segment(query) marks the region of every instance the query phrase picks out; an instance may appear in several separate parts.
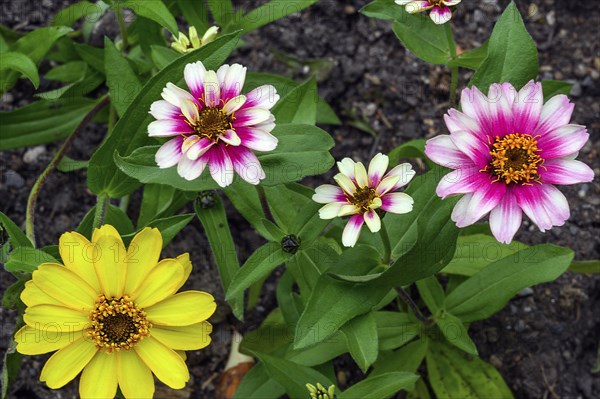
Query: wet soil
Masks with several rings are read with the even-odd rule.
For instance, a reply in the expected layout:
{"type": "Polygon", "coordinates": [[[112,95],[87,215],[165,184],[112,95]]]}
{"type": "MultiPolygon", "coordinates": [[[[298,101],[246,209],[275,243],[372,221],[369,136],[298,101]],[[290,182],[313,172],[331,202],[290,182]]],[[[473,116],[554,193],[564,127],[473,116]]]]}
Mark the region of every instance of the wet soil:
{"type": "MultiPolygon", "coordinates": [[[[444,67],[427,65],[406,51],[395,37],[388,22],[368,19],[357,12],[366,1],[324,0],[307,10],[267,26],[245,37],[247,45],[237,50],[231,60],[243,63],[255,71],[279,73],[296,79],[304,79],[314,72],[312,60],[320,59],[319,90],[344,122],[340,127],[325,127],[337,141],[333,153],[337,160],[347,155],[365,161],[378,151],[387,152],[407,140],[447,133],[441,117],[448,107],[449,72],[444,67]],[[367,125],[376,134],[369,134],[352,126],[367,125]]],[[[525,292],[492,318],[472,324],[471,332],[483,358],[496,366],[518,398],[600,398],[600,378],[590,372],[596,363],[600,332],[600,277],[567,273],[556,281],[538,286],[525,292]]],[[[600,71],[599,33],[600,9],[595,2],[540,0],[533,6],[523,1],[517,2],[540,52],[540,78],[569,80],[575,84],[571,96],[576,106],[572,122],[587,126],[592,137],[579,156],[600,175],[600,71]]],[[[245,330],[255,328],[274,305],[275,276],[265,284],[260,302],[242,325],[228,312],[206,239],[199,222],[195,219],[167,248],[165,257],[190,251],[195,269],[187,287],[212,292],[221,306],[214,318],[213,344],[206,349],[188,353],[188,362],[193,380],[177,397],[205,398],[213,396],[216,382],[227,358],[232,329],[245,330]]],[[[528,244],[549,242],[574,248],[578,260],[600,258],[600,185],[596,182],[562,189],[570,203],[571,217],[564,226],[542,234],[526,220],[516,238],[528,244]]],[[[62,232],[75,229],[83,216],[94,204],[95,198],[85,187],[85,171],[67,174],[54,172],[44,187],[37,209],[37,237],[41,245],[55,244],[62,232]]],[[[36,178],[51,159],[59,145],[49,144],[36,149],[13,150],[0,153],[0,209],[19,224],[23,225],[27,196],[36,178]]],[[[494,22],[507,4],[506,0],[462,1],[453,20],[459,47],[469,49],[479,45],[489,36],[494,22]]],[[[55,12],[72,1],[1,1],[0,22],[13,29],[28,31],[47,24],[55,12]]],[[[26,358],[19,380],[12,390],[13,398],[69,398],[76,396],[76,381],[60,391],[51,391],[37,380],[46,356],[26,358]]],[[[234,237],[242,261],[263,242],[243,219],[228,207],[234,237]]],[[[105,134],[99,126],[91,125],[71,146],[68,155],[75,159],[88,159],[105,134]]],[[[21,82],[0,101],[0,109],[11,109],[33,101],[33,91],[27,83],[21,82]]],[[[15,313],[0,307],[0,345],[4,351],[9,341],[15,313]]],[[[363,375],[348,357],[337,364],[338,372],[349,382],[359,380],[363,375]]],[[[15,280],[5,272],[0,270],[0,286],[3,291],[15,280]]],[[[236,1],[245,10],[265,1],[236,1]]],[[[459,88],[468,81],[471,72],[462,72],[459,88]]],[[[310,179],[311,186],[330,178],[331,172],[319,179],[310,179]]],[[[130,209],[134,215],[139,193],[132,197],[130,209]]],[[[157,391],[156,397],[175,397],[165,391],[157,391]]]]}

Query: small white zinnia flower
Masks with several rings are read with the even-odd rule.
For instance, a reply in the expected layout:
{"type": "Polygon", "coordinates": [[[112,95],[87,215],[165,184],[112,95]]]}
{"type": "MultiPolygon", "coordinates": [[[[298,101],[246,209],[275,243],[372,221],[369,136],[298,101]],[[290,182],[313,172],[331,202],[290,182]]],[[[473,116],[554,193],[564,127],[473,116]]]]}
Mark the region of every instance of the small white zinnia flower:
{"type": "Polygon", "coordinates": [[[429,15],[433,22],[437,24],[443,24],[449,21],[452,16],[452,12],[449,7],[458,5],[462,0],[423,0],[419,1],[409,0],[395,0],[395,3],[402,6],[405,6],[407,12],[413,14],[431,10],[429,15]]]}
{"type": "Polygon", "coordinates": [[[371,232],[376,233],[381,229],[381,221],[376,209],[399,214],[409,213],[413,207],[414,200],[408,194],[393,192],[409,183],[416,173],[410,164],[406,163],[396,166],[386,174],[389,161],[388,156],[379,153],[371,161],[367,170],[361,162],[355,162],[348,157],[337,163],[340,173],[333,177],[340,187],[327,184],[317,187],[312,198],[315,202],[327,204],[320,209],[319,214],[322,219],[332,219],[339,216],[352,216],[344,229],[342,240],[344,246],[352,247],[357,243],[363,223],[366,223],[371,232]]]}
{"type": "Polygon", "coordinates": [[[215,26],[210,27],[204,34],[202,38],[199,38],[197,31],[195,27],[191,26],[188,32],[189,38],[185,34],[180,32],[178,38],[170,45],[173,49],[183,54],[196,49],[200,48],[213,41],[216,37],[218,33],[219,28],[215,26]]]}

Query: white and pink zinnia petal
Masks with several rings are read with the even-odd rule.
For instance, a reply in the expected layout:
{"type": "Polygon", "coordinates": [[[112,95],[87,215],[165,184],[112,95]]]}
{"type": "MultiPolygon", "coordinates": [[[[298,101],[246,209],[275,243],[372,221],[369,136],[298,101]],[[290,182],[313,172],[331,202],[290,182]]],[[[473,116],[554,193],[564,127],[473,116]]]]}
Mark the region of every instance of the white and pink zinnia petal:
{"type": "Polygon", "coordinates": [[[408,13],[413,14],[431,10],[429,15],[432,21],[436,24],[443,24],[449,21],[452,16],[452,12],[449,7],[458,5],[462,0],[395,0],[395,3],[404,7],[408,13]]]}
{"type": "Polygon", "coordinates": [[[543,231],[564,224],[570,214],[567,199],[554,185],[574,184],[593,181],[594,173],[587,165],[573,159],[588,140],[589,134],[584,126],[569,124],[573,106],[564,95],[555,96],[544,105],[541,84],[532,81],[518,91],[508,83],[491,85],[488,96],[483,95],[477,88],[463,90],[461,101],[462,112],[451,108],[445,118],[446,124],[451,133],[428,140],[424,151],[431,160],[454,171],[443,177],[436,190],[437,195],[443,198],[453,195],[463,195],[456,205],[451,216],[459,227],[465,227],[476,222],[489,213],[491,231],[500,242],[510,243],[520,226],[523,212],[543,231]]]}
{"type": "Polygon", "coordinates": [[[259,86],[245,95],[241,94],[245,81],[246,68],[238,64],[221,66],[217,71],[207,70],[201,61],[186,65],[184,69],[184,78],[190,92],[168,83],[162,93],[163,99],[155,102],[151,105],[150,113],[156,120],[148,125],[148,135],[154,137],[174,137],[161,146],[155,157],[157,163],[160,168],[168,168],[177,165],[177,170],[180,176],[187,180],[196,180],[207,166],[212,177],[219,186],[225,187],[231,184],[236,173],[244,180],[255,185],[266,177],[258,159],[252,151],[272,151],[277,147],[278,139],[270,133],[275,128],[275,118],[270,111],[279,99],[276,89],[272,85],[259,86]]]}
{"type": "Polygon", "coordinates": [[[338,217],[351,216],[344,230],[342,237],[343,246],[353,247],[358,240],[362,226],[366,224],[370,231],[374,233],[380,231],[382,224],[378,209],[388,212],[400,214],[408,213],[412,210],[414,201],[408,194],[392,192],[408,183],[413,177],[415,173],[410,164],[402,164],[395,167],[386,174],[390,158],[382,154],[377,154],[370,162],[368,169],[360,162],[356,162],[349,158],[345,158],[336,164],[340,172],[333,177],[338,186],[327,184],[317,187],[312,198],[317,203],[326,204],[319,210],[319,214],[322,219],[331,219],[338,217]]]}

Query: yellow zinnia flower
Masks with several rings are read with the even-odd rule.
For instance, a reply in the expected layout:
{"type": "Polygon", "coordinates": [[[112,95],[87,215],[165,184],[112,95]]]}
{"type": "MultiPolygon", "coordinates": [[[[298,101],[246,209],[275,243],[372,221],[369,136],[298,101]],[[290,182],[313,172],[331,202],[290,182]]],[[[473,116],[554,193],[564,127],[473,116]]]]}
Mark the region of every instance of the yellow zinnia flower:
{"type": "Polygon", "coordinates": [[[16,333],[17,351],[27,355],[35,355],[56,351],[44,365],[40,378],[52,389],[60,388],[76,377],[83,369],[78,390],[82,398],[114,398],[118,385],[126,398],[151,398],[154,393],[154,380],[152,374],[171,388],[182,389],[190,378],[183,351],[205,348],[210,342],[211,324],[206,321],[215,311],[216,305],[211,294],[199,291],[187,291],[175,294],[186,281],[192,268],[188,253],[175,258],[158,261],[162,247],[162,236],[156,228],[146,228],[136,235],[127,249],[115,228],[107,224],[94,231],[91,242],[77,232],[70,232],[62,235],[59,242],[60,255],[64,264],[43,263],[33,274],[20,297],[27,306],[23,319],[26,325],[16,333]]]}

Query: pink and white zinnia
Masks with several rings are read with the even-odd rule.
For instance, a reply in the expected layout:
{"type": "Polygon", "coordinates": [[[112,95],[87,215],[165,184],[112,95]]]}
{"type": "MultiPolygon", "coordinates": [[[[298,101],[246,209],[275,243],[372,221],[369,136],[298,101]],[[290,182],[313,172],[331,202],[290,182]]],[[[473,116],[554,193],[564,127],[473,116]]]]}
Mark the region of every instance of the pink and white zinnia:
{"type": "Polygon", "coordinates": [[[155,158],[159,168],[168,168],[177,165],[178,174],[187,180],[193,180],[199,177],[207,165],[213,178],[219,186],[226,187],[232,183],[235,172],[243,179],[252,184],[257,184],[266,176],[254,151],[273,151],[279,142],[271,133],[275,126],[275,119],[270,110],[280,98],[275,89],[271,84],[257,87],[245,95],[241,94],[246,75],[246,68],[238,64],[221,66],[216,72],[205,68],[201,61],[187,65],[184,70],[185,81],[190,91],[183,90],[171,83],[167,84],[162,93],[163,100],[156,101],[151,106],[150,114],[157,119],[148,126],[148,132],[150,137],[172,137],[169,141],[162,145],[155,158]]]}
{"type": "Polygon", "coordinates": [[[315,202],[325,204],[319,211],[320,219],[332,219],[336,217],[351,216],[343,232],[342,241],[344,246],[353,247],[358,240],[362,226],[365,222],[373,234],[381,229],[381,221],[377,211],[379,209],[389,212],[400,214],[408,213],[412,210],[414,201],[410,196],[404,193],[393,192],[409,183],[415,174],[411,165],[407,163],[396,166],[386,174],[390,158],[380,153],[372,159],[367,170],[361,162],[355,162],[348,157],[337,163],[340,172],[333,177],[340,187],[327,184],[317,187],[312,198],[315,202]]]}
{"type": "Polygon", "coordinates": [[[432,21],[436,24],[443,24],[451,20],[452,12],[449,7],[458,5],[462,0],[421,0],[417,1],[413,0],[395,0],[395,3],[399,5],[404,6],[407,12],[413,14],[431,10],[429,14],[432,21]]]}
{"type": "Polygon", "coordinates": [[[460,228],[473,224],[490,212],[490,230],[499,242],[510,243],[520,226],[523,212],[543,231],[562,225],[571,216],[567,199],[554,185],[565,185],[593,181],[594,173],[587,165],[575,159],[579,151],[588,140],[589,135],[584,125],[569,124],[574,106],[565,95],[557,95],[544,104],[541,84],[531,81],[518,92],[510,83],[492,84],[487,97],[475,87],[463,90],[461,98],[462,112],[450,108],[444,119],[451,135],[441,135],[427,141],[425,149],[427,156],[436,163],[455,170],[442,178],[436,192],[442,198],[457,194],[464,194],[455,207],[451,217],[460,228]]]}

